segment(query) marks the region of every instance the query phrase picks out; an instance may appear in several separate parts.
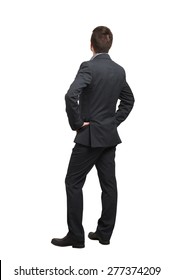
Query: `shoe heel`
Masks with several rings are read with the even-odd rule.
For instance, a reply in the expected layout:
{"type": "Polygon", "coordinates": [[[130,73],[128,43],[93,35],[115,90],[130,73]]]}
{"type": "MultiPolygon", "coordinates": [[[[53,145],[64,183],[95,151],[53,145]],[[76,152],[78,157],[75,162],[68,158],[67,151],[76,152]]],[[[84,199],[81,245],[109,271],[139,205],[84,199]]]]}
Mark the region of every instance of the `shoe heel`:
{"type": "Polygon", "coordinates": [[[83,244],[75,244],[71,246],[74,248],[84,248],[86,246],[83,244]]]}
{"type": "Polygon", "coordinates": [[[99,243],[103,245],[109,245],[111,243],[108,241],[100,241],[99,239],[99,243]]]}

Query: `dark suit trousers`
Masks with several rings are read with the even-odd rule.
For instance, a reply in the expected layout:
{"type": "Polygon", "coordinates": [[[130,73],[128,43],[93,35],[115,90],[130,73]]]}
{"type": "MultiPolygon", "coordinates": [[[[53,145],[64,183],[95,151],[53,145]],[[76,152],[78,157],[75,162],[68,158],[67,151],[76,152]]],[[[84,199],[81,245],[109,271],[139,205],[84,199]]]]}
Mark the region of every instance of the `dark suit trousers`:
{"type": "Polygon", "coordinates": [[[82,189],[87,175],[94,165],[96,166],[101,187],[102,191],[102,210],[100,219],[98,221],[97,232],[103,239],[108,240],[110,239],[114,227],[116,215],[117,201],[117,187],[115,175],[115,147],[99,148],[93,148],[86,146],[76,144],[72,151],[67,173],[65,181],[66,185],[67,199],[67,219],[69,231],[73,236],[76,239],[80,241],[84,241],[84,230],[82,225],[83,203],[83,196],[82,189]]]}

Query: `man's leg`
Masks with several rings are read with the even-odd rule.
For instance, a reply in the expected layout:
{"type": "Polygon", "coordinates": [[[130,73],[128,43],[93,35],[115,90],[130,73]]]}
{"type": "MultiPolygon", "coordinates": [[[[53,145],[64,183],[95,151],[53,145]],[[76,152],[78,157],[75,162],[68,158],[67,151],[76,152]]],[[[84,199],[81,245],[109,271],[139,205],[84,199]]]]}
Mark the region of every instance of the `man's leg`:
{"type": "Polygon", "coordinates": [[[67,198],[67,217],[69,232],[77,241],[84,242],[84,230],[82,225],[83,203],[83,198],[82,189],[85,182],[86,176],[96,162],[99,157],[104,149],[102,148],[92,148],[77,144],[76,144],[72,152],[65,181],[66,186],[67,198]]]}
{"type": "Polygon", "coordinates": [[[105,149],[103,153],[101,154],[96,163],[96,166],[102,191],[102,210],[101,217],[98,221],[97,231],[96,231],[103,240],[108,240],[109,242],[115,223],[116,216],[117,202],[117,185],[115,175],[115,147],[110,147],[105,149]]]}

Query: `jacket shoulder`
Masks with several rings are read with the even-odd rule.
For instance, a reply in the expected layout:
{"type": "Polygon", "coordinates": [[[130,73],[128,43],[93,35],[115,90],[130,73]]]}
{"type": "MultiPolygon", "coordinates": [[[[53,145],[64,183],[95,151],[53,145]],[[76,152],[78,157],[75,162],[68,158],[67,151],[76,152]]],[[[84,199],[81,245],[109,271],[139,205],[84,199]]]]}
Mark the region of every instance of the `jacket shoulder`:
{"type": "Polygon", "coordinates": [[[119,71],[125,73],[125,69],[119,64],[116,62],[112,60],[111,59],[112,62],[119,71]]]}

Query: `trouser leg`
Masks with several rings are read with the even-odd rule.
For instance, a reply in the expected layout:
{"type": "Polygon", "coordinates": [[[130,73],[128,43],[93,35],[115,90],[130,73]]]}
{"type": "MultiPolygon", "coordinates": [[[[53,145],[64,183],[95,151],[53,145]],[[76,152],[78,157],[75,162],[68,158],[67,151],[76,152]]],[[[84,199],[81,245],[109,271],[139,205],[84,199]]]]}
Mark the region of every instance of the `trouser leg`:
{"type": "Polygon", "coordinates": [[[77,144],[76,144],[72,152],[65,181],[66,186],[67,200],[67,219],[69,231],[74,237],[76,239],[80,241],[84,241],[84,230],[82,225],[83,203],[83,196],[82,189],[85,182],[86,176],[96,162],[103,150],[103,148],[93,148],[87,147],[77,144]]]}
{"type": "Polygon", "coordinates": [[[115,224],[116,215],[117,203],[117,185],[115,175],[115,147],[108,147],[110,148],[106,148],[99,158],[97,162],[96,161],[96,166],[100,183],[102,191],[102,211],[100,219],[98,221],[97,231],[103,239],[109,240],[112,234],[113,229],[115,224]]]}

